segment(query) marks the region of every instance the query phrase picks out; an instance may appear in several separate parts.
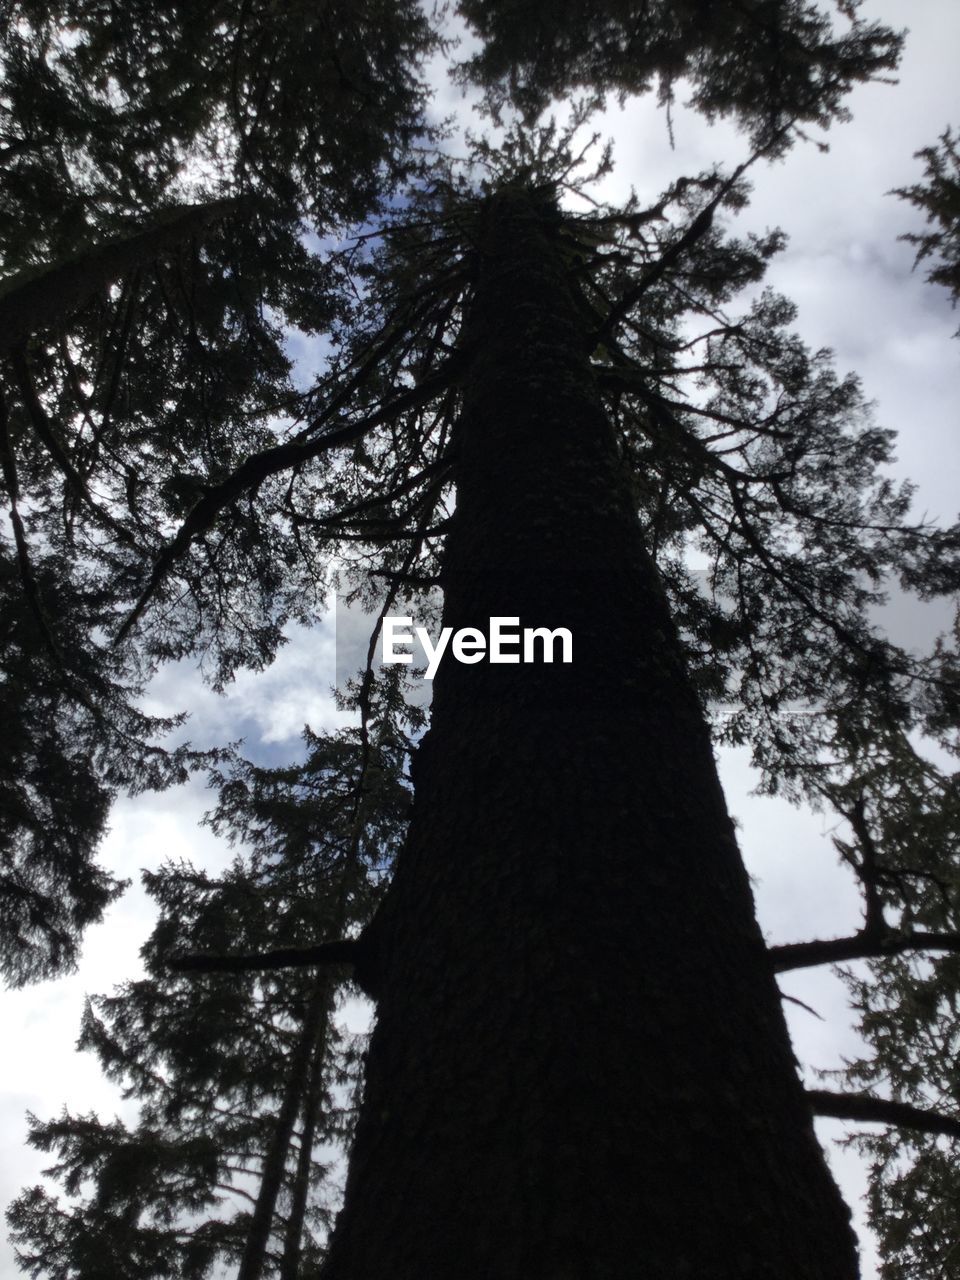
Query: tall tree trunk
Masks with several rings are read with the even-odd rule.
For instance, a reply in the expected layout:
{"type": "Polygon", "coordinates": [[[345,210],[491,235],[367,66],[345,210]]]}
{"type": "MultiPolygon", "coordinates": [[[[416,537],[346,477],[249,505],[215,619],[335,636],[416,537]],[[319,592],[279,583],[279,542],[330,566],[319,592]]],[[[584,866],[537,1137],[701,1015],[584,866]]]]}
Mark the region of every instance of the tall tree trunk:
{"type": "Polygon", "coordinates": [[[304,1104],[305,1089],[310,1075],[310,1065],[318,1040],[324,1039],[329,1001],[329,987],[326,978],[320,978],[315,989],[306,1002],[301,1032],[291,1056],[289,1071],[280,1107],[277,1114],[269,1146],[264,1158],[259,1189],[236,1280],[261,1280],[274,1219],[276,1205],[283,1183],[283,1178],[297,1116],[304,1104]]]}
{"type": "Polygon", "coordinates": [[[300,1262],[302,1251],[303,1231],[313,1166],[313,1150],[322,1097],[323,1070],[326,1061],[329,1035],[329,1019],[333,1002],[332,989],[328,981],[325,985],[326,997],[320,1026],[315,1039],[309,1073],[305,1088],[300,1143],[292,1189],[290,1209],[284,1231],[283,1247],[277,1280],[300,1280],[300,1262]]]}
{"type": "Polygon", "coordinates": [[[460,426],[457,507],[444,565],[445,626],[487,628],[490,616],[518,616],[523,626],[569,627],[573,634],[572,665],[461,665],[448,655],[435,679],[432,724],[415,761],[416,800],[409,839],[370,935],[378,1013],[345,1202],[331,1244],[323,1280],[681,1280],[849,1280],[858,1273],[849,1218],[816,1142],[705,727],[654,566],[645,550],[611,428],[595,396],[577,300],[557,249],[558,212],[551,201],[509,189],[488,200],[479,228],[478,274],[465,340],[472,357],[460,426]]]}

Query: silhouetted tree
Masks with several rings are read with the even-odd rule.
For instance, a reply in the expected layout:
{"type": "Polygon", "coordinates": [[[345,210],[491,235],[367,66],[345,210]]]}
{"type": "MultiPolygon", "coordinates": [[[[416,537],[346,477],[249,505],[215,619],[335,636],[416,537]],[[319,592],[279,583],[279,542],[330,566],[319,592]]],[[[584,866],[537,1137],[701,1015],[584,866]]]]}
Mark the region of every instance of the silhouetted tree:
{"type": "Polygon", "coordinates": [[[201,761],[194,752],[162,750],[159,740],[173,725],[140,712],[140,695],[157,661],[200,652],[220,683],[240,664],[270,661],[287,617],[314,617],[316,601],[304,581],[287,579],[289,555],[257,519],[248,529],[249,587],[244,601],[200,594],[188,634],[162,621],[136,650],[111,645],[127,599],[167,536],[211,481],[275,438],[274,417],[297,403],[283,325],[317,332],[341,314],[319,238],[377,208],[410,165],[410,142],[424,135],[419,64],[437,43],[421,12],[408,0],[305,6],[261,0],[107,6],[84,0],[53,6],[17,0],[0,17],[0,176],[2,180],[0,330],[4,385],[0,406],[0,465],[12,530],[1,549],[4,744],[0,750],[0,965],[15,983],[72,967],[80,936],[121,888],[94,861],[108,806],[116,790],[170,785],[201,761]]]}
{"type": "Polygon", "coordinates": [[[319,935],[358,930],[371,916],[406,820],[410,793],[401,778],[405,743],[380,736],[365,772],[357,733],[321,738],[308,733],[303,764],[268,770],[237,760],[219,779],[219,800],[209,820],[216,830],[242,840],[248,852],[216,879],[181,862],[146,875],[147,888],[160,907],[159,921],[144,950],[147,976],[88,1002],[78,1047],[96,1052],[106,1074],[140,1108],[135,1126],[66,1112],[52,1121],[31,1120],[30,1143],[57,1156],[51,1171],[75,1202],[64,1205],[39,1185],[25,1190],[7,1213],[23,1268],[35,1276],[202,1277],[231,1262],[243,1280],[272,1276],[293,1280],[320,1255],[338,1185],[330,1170],[351,1128],[360,1041],[337,1025],[344,980],[335,970],[223,975],[174,974],[169,967],[170,947],[219,951],[302,945],[319,935]]]}
{"type": "Polygon", "coordinates": [[[925,163],[924,180],[909,187],[898,189],[896,193],[924,212],[930,228],[922,233],[906,233],[903,238],[916,246],[918,263],[932,258],[927,275],[929,281],[946,287],[952,294],[955,301],[960,291],[960,153],[955,135],[948,127],[939,139],[937,146],[924,149],[917,154],[925,163]]]}

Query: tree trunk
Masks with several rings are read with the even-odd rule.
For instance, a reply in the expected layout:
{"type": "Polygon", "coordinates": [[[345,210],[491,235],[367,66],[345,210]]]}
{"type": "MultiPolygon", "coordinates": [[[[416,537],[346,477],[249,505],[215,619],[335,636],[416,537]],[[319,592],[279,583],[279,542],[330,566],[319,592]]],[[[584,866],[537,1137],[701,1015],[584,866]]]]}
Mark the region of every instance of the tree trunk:
{"type": "Polygon", "coordinates": [[[303,1100],[302,1129],[295,1173],[291,1193],[291,1203],[283,1238],[283,1249],[278,1272],[278,1280],[300,1280],[300,1263],[302,1251],[303,1232],[314,1161],[313,1152],[317,1124],[323,1092],[323,1072],[327,1056],[330,1015],[333,1003],[333,994],[328,979],[324,984],[326,995],[321,1024],[314,1039],[313,1054],[303,1100]]]}
{"type": "Polygon", "coordinates": [[[311,1074],[310,1066],[318,1041],[324,1039],[329,1001],[329,985],[322,976],[305,1005],[302,1028],[291,1057],[289,1072],[268,1148],[264,1157],[259,1189],[237,1275],[237,1280],[262,1280],[278,1197],[283,1185],[285,1169],[297,1116],[304,1104],[304,1092],[311,1074]]]}
{"type": "Polygon", "coordinates": [[[435,678],[432,723],[415,760],[416,797],[409,839],[370,935],[378,1012],[345,1201],[331,1244],[323,1280],[701,1280],[849,1280],[858,1273],[849,1218],[817,1145],[702,717],[657,574],[644,546],[613,434],[594,391],[577,299],[557,249],[559,215],[551,201],[510,189],[488,200],[480,220],[477,280],[464,340],[472,358],[459,430],[457,507],[444,564],[445,626],[487,629],[490,616],[520,617],[521,626],[569,627],[573,635],[572,665],[462,665],[448,655],[435,678]]]}

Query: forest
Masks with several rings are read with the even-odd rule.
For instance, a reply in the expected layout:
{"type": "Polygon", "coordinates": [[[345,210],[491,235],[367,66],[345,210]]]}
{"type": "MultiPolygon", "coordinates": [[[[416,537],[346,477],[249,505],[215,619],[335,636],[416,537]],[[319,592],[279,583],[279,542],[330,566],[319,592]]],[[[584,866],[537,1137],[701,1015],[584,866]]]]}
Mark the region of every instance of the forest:
{"type": "MultiPolygon", "coordinates": [[[[862,1273],[850,1215],[812,1124],[840,1120],[870,1174],[865,1217],[882,1280],[959,1276],[960,793],[958,789],[960,525],[921,507],[896,458],[920,432],[921,378],[896,422],[780,288],[793,218],[814,215],[773,197],[857,123],[865,92],[897,96],[912,45],[879,1],[467,0],[428,8],[407,0],[214,0],[210,5],[11,0],[0,10],[0,458],[5,516],[0,534],[0,965],[15,996],[67,989],[85,954],[135,900],[144,926],[137,972],[110,969],[109,987],[61,1010],[119,1103],[103,1111],[70,1109],[71,1062],[60,1062],[64,1109],[27,1120],[45,1181],[20,1180],[6,1214],[18,1270],[36,1278],[597,1280],[641,1275],[673,1280],[848,1280],[862,1273]],[[790,838],[730,800],[729,761],[748,762],[759,797],[815,816],[835,877],[798,862],[788,936],[768,929],[748,829],[781,846],[790,838]],[[790,977],[837,966],[854,1050],[829,1072],[796,1060],[797,1020],[822,1017],[790,977]],[[398,617],[451,641],[453,659],[383,664],[398,617]],[[168,847],[110,854],[135,801],[170,821],[168,847]],[[502,659],[499,625],[570,641],[556,661],[502,659]],[[332,615],[361,634],[359,661],[332,696],[332,615]],[[903,616],[941,620],[922,648],[881,622],[892,600],[903,616]],[[845,886],[844,909],[799,910],[828,884],[845,886]],[[185,838],[175,816],[200,804],[204,829],[185,838]]],[[[960,287],[960,152],[946,117],[895,156],[890,244],[862,236],[878,276],[906,256],[943,337],[960,287]]],[[[946,36],[958,26],[940,0],[926,0],[946,36]]],[[[852,306],[838,277],[826,308],[852,306]]]]}

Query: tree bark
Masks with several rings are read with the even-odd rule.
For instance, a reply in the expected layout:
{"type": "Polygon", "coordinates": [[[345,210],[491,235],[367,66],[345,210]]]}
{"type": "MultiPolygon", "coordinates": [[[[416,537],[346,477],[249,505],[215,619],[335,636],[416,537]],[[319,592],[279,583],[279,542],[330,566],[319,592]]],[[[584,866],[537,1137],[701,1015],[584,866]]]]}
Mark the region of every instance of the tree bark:
{"type": "Polygon", "coordinates": [[[858,1273],[850,1221],[816,1141],[699,706],[685,673],[680,645],[653,562],[646,553],[612,430],[595,393],[576,296],[556,244],[560,216],[551,200],[509,188],[488,200],[479,218],[477,279],[463,342],[470,358],[458,444],[457,504],[443,568],[445,626],[487,629],[490,616],[520,617],[520,626],[568,627],[573,633],[572,665],[462,665],[448,655],[435,678],[432,722],[414,761],[416,794],[409,838],[370,934],[378,1014],[344,1203],[322,1280],[694,1280],[849,1280],[858,1273]]]}

